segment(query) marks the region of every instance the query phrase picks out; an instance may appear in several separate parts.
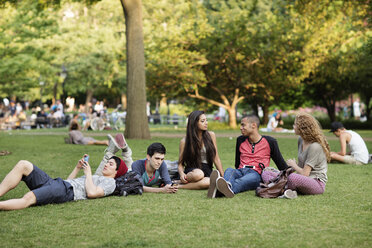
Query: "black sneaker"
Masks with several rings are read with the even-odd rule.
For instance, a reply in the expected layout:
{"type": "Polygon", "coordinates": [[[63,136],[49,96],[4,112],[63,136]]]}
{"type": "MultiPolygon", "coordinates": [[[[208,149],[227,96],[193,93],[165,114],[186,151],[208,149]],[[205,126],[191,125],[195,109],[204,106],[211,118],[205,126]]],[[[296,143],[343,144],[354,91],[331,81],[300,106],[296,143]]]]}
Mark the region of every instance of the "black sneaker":
{"type": "Polygon", "coordinates": [[[229,198],[233,198],[234,196],[234,192],[232,191],[230,186],[226,180],[222,177],[221,177],[217,179],[217,188],[225,197],[229,198]]]}

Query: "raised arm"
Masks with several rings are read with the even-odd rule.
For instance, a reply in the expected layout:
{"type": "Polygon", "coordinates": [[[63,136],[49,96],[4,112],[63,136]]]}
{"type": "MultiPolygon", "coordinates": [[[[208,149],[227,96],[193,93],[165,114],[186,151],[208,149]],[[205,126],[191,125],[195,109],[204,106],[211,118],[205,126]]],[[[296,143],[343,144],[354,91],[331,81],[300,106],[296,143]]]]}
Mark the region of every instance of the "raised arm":
{"type": "Polygon", "coordinates": [[[76,178],[76,177],[82,168],[82,167],[84,163],[84,159],[82,159],[84,158],[80,159],[75,167],[68,177],[67,179],[72,179],[76,178]]]}
{"type": "Polygon", "coordinates": [[[87,198],[97,198],[102,197],[104,196],[104,192],[103,188],[100,187],[95,185],[93,182],[92,174],[90,165],[89,164],[89,163],[84,161],[84,163],[82,167],[84,169],[84,173],[86,177],[85,182],[85,186],[87,198]]]}

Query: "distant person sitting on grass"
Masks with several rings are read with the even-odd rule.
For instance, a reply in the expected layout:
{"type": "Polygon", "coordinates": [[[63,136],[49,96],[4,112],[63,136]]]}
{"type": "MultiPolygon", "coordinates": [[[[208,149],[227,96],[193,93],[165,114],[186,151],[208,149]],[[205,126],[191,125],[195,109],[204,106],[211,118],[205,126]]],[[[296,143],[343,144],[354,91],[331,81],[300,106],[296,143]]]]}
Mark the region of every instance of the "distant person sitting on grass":
{"type": "Polygon", "coordinates": [[[207,195],[208,198],[212,198],[216,197],[217,190],[225,196],[229,198],[233,198],[235,194],[250,190],[255,190],[260,185],[261,179],[261,174],[264,169],[270,165],[270,159],[272,159],[280,170],[284,170],[288,167],[281,154],[276,140],[269,136],[261,136],[258,130],[260,122],[258,117],[254,115],[243,116],[241,120],[241,126],[240,128],[242,135],[237,138],[236,146],[235,167],[237,169],[227,168],[222,178],[217,170],[213,171],[210,178],[211,183],[207,195]]]}
{"type": "Polygon", "coordinates": [[[79,130],[81,129],[79,123],[75,120],[73,119],[70,124],[69,132],[69,136],[72,144],[94,145],[108,145],[108,140],[97,140],[91,137],[84,137],[83,133],[79,130]]]}
{"type": "MultiPolygon", "coordinates": [[[[292,167],[296,173],[289,174],[287,184],[288,188],[284,193],[283,198],[296,198],[298,193],[306,195],[324,194],[325,187],[327,180],[327,163],[330,159],[330,151],[328,143],[317,120],[307,113],[298,113],[295,119],[294,126],[295,134],[299,135],[298,144],[298,164],[294,158],[287,161],[288,166],[292,167]]],[[[262,179],[264,183],[269,183],[270,180],[276,178],[279,172],[277,172],[270,170],[265,170],[262,174],[262,179]]]]}
{"type": "Polygon", "coordinates": [[[141,176],[143,180],[143,186],[144,192],[157,193],[176,193],[178,189],[178,185],[173,185],[169,175],[166,163],[165,164],[164,159],[166,152],[166,148],[160,143],[152,143],[147,149],[147,155],[145,159],[133,162],[132,166],[132,170],[141,176]],[[161,182],[166,185],[163,187],[152,187],[155,186],[160,186],[161,182]]]}
{"type": "Polygon", "coordinates": [[[282,127],[278,127],[279,125],[283,125],[283,120],[281,118],[281,114],[277,112],[274,112],[267,125],[267,131],[270,132],[282,132],[283,130],[283,128],[282,127]]]}
{"type": "Polygon", "coordinates": [[[65,181],[60,178],[51,179],[46,173],[30,162],[25,160],[19,161],[3,180],[0,186],[0,197],[4,195],[9,191],[17,186],[21,180],[25,182],[30,191],[21,198],[0,201],[0,210],[14,210],[26,208],[32,205],[44,205],[54,203],[62,203],[75,200],[93,199],[110,195],[114,192],[116,185],[115,178],[124,175],[128,169],[124,161],[115,156],[106,159],[117,146],[116,142],[112,139],[103,159],[94,176],[92,174],[89,162],[86,161],[87,155],[78,161],[77,165],[65,181]],[[81,169],[83,169],[85,176],[75,178],[81,169]]]}
{"type": "Polygon", "coordinates": [[[350,164],[359,165],[367,164],[369,159],[369,155],[367,147],[361,136],[357,133],[353,131],[345,129],[342,123],[338,122],[333,122],[331,125],[331,131],[335,136],[339,138],[341,149],[341,151],[337,152],[331,152],[332,161],[341,162],[346,164],[350,164]],[[346,152],[348,147],[349,153],[346,152]]]}

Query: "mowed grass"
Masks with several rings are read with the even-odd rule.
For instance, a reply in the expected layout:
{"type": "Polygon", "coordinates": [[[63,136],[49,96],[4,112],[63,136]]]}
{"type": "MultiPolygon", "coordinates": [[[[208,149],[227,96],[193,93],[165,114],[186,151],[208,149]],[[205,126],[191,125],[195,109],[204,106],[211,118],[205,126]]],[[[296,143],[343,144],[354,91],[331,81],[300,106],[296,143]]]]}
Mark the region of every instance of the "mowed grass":
{"type": "MultiPolygon", "coordinates": [[[[181,190],[176,194],[145,194],[141,196],[112,197],[30,208],[18,211],[0,212],[0,247],[372,247],[372,189],[371,185],[372,165],[358,166],[338,164],[329,164],[328,179],[325,194],[317,196],[301,196],[295,200],[275,199],[262,199],[255,196],[253,191],[238,194],[232,199],[221,198],[215,199],[206,199],[206,191],[191,191],[181,190]]],[[[103,154],[104,146],[82,146],[65,144],[63,139],[68,129],[57,130],[0,132],[0,150],[9,150],[13,154],[6,156],[0,156],[0,181],[20,159],[29,160],[53,177],[66,178],[84,153],[88,153],[93,170],[98,166],[103,154]]],[[[150,140],[127,140],[133,151],[134,160],[144,158],[147,146],[153,142],[162,142],[167,148],[166,159],[174,160],[178,159],[178,146],[180,137],[154,137],[150,140]]],[[[219,152],[224,168],[233,167],[235,154],[235,139],[239,134],[239,130],[238,131],[216,132],[219,152]]],[[[285,159],[297,157],[297,137],[291,134],[277,136],[278,143],[285,159]]],[[[17,188],[0,198],[2,200],[23,196],[28,190],[22,181],[17,188]]],[[[327,133],[332,150],[339,150],[338,141],[327,133]]],[[[88,132],[99,139],[105,139],[102,133],[88,132]]],[[[363,131],[363,136],[372,137],[372,131],[363,131]]],[[[372,142],[370,138],[366,143],[372,153],[372,142]]]]}

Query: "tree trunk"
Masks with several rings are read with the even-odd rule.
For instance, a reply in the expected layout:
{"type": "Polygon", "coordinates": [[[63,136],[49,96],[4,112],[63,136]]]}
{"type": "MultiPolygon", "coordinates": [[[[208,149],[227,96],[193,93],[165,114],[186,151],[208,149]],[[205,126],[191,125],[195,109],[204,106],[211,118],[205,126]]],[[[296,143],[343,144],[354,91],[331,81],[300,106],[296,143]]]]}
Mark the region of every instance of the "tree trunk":
{"type": "Polygon", "coordinates": [[[125,131],[125,135],[127,138],[150,139],[150,134],[146,112],[146,92],[145,69],[144,49],[142,25],[142,0],[121,0],[125,18],[126,26],[127,70],[127,110],[125,131]]]}
{"type": "Polygon", "coordinates": [[[328,115],[331,121],[332,122],[336,121],[335,106],[335,102],[337,101],[330,99],[323,99],[323,102],[327,110],[328,115]]]}
{"type": "Polygon", "coordinates": [[[366,112],[367,120],[370,120],[371,108],[369,104],[371,99],[371,96],[365,96],[365,102],[364,102],[366,109],[365,108],[366,112]]]}
{"type": "Polygon", "coordinates": [[[229,99],[217,88],[211,85],[211,89],[214,90],[219,93],[223,103],[218,102],[214,100],[201,95],[200,95],[197,87],[196,85],[194,94],[193,94],[189,92],[188,94],[190,97],[202,100],[214,105],[225,108],[229,115],[229,126],[233,128],[237,128],[236,117],[236,107],[238,103],[244,99],[244,96],[239,96],[240,91],[237,87],[235,90],[235,93],[233,98],[230,103],[229,99]]]}
{"type": "Polygon", "coordinates": [[[56,103],[57,97],[58,83],[54,83],[53,90],[53,94],[52,105],[54,105],[56,103]]]}
{"type": "Polygon", "coordinates": [[[127,98],[126,94],[123,93],[121,96],[121,99],[122,109],[125,110],[127,109],[127,98]]]}
{"type": "Polygon", "coordinates": [[[269,120],[268,115],[269,117],[269,106],[266,104],[265,104],[262,106],[264,115],[263,118],[262,124],[267,125],[269,120]]]}
{"type": "Polygon", "coordinates": [[[237,127],[236,114],[236,108],[232,106],[227,108],[226,109],[227,113],[228,111],[229,117],[229,126],[233,128],[236,128],[237,127]]]}
{"type": "Polygon", "coordinates": [[[85,109],[85,113],[88,114],[89,112],[89,104],[91,103],[93,96],[93,91],[92,89],[88,89],[86,93],[85,109]]]}

